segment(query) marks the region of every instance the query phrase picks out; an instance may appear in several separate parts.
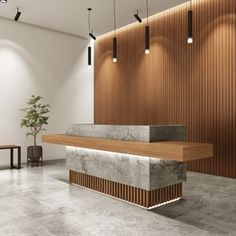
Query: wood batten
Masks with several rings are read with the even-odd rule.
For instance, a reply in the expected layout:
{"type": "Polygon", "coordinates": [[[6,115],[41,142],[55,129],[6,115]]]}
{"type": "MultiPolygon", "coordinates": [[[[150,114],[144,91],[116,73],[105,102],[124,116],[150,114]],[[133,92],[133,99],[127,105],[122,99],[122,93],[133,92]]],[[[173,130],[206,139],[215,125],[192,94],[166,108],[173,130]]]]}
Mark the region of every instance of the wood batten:
{"type": "Polygon", "coordinates": [[[119,43],[118,51],[119,55],[119,63],[112,64],[112,47],[111,43],[112,35],[106,35],[98,38],[95,45],[95,124],[188,124],[188,137],[191,142],[214,143],[214,158],[189,162],[189,170],[205,173],[236,178],[236,65],[236,0],[192,0],[194,44],[187,44],[187,16],[190,4],[184,4],[151,17],[149,21],[150,29],[150,55],[144,55],[143,50],[144,41],[143,26],[138,23],[119,30],[117,36],[119,43]]]}
{"type": "Polygon", "coordinates": [[[154,157],[162,159],[180,161],[182,162],[195,160],[203,158],[209,158],[213,156],[213,145],[211,144],[194,143],[184,142],[173,142],[173,141],[145,143],[145,142],[130,141],[116,140],[97,138],[80,137],[67,135],[63,134],[54,134],[50,135],[42,135],[42,141],[47,143],[78,147],[98,150],[114,152],[130,154],[134,155],[143,156],[154,157]]]}
{"type": "Polygon", "coordinates": [[[104,179],[73,171],[70,170],[69,177],[71,183],[85,187],[119,199],[141,206],[148,209],[159,205],[182,197],[182,183],[170,186],[165,187],[160,189],[149,191],[119,183],[104,179]]]}

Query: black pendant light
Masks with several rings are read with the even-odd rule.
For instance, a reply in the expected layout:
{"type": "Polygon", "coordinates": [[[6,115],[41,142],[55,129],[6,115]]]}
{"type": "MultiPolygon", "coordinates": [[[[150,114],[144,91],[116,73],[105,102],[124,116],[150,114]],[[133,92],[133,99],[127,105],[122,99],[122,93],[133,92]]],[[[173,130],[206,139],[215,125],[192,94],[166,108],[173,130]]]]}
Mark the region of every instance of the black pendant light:
{"type": "Polygon", "coordinates": [[[117,61],[117,38],[115,37],[113,37],[113,62],[116,63],[117,61]]]}
{"type": "Polygon", "coordinates": [[[149,9],[148,0],[146,0],[147,16],[147,25],[145,27],[145,54],[149,54],[150,52],[150,33],[149,20],[148,22],[149,18],[149,9]]]}
{"type": "Polygon", "coordinates": [[[19,19],[22,13],[19,11],[19,8],[17,8],[17,12],[14,18],[14,22],[15,20],[17,22],[19,19]]]}
{"type": "Polygon", "coordinates": [[[92,54],[91,50],[92,52],[91,47],[92,46],[88,46],[88,64],[90,67],[92,63],[92,59],[91,52],[92,54]]]}
{"type": "Polygon", "coordinates": [[[193,18],[192,5],[192,1],[190,1],[190,10],[188,12],[188,37],[187,42],[188,44],[192,44],[193,42],[193,18]]]}
{"type": "Polygon", "coordinates": [[[92,64],[92,55],[91,40],[91,35],[90,37],[91,31],[91,27],[90,14],[92,10],[92,8],[88,8],[88,23],[89,33],[88,42],[89,40],[88,45],[89,43],[88,50],[88,65],[91,66],[92,64]]]}
{"type": "Polygon", "coordinates": [[[117,44],[116,29],[117,28],[116,21],[116,0],[113,0],[113,6],[114,22],[114,30],[113,45],[113,62],[116,63],[117,61],[117,44]]]}
{"type": "Polygon", "coordinates": [[[134,14],[134,16],[139,23],[142,23],[142,20],[139,16],[139,14],[138,9],[136,14],[134,14]]]}

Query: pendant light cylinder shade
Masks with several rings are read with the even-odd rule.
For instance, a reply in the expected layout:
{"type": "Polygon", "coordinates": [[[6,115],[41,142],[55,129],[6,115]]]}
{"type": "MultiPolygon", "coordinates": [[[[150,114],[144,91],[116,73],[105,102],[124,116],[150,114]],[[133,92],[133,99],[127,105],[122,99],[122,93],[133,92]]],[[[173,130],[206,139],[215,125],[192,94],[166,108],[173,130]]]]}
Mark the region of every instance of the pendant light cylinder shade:
{"type": "Polygon", "coordinates": [[[115,36],[113,39],[113,62],[117,62],[117,39],[115,36]]]}
{"type": "Polygon", "coordinates": [[[92,64],[92,59],[91,50],[91,46],[89,46],[88,49],[88,65],[91,66],[92,64]]]}
{"type": "Polygon", "coordinates": [[[150,30],[149,26],[146,26],[145,29],[145,54],[149,54],[150,53],[149,48],[150,50],[150,30]]]}
{"type": "Polygon", "coordinates": [[[188,13],[188,38],[187,42],[190,44],[193,43],[193,15],[192,10],[189,10],[188,13]]]}

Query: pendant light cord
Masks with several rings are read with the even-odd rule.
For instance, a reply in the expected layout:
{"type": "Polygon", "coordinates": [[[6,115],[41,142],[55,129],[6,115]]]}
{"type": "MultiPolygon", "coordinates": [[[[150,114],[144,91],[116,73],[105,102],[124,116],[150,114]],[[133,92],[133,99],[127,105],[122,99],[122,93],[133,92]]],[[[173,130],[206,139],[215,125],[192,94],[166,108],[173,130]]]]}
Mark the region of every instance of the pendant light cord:
{"type": "Polygon", "coordinates": [[[148,0],[146,0],[146,4],[147,14],[147,27],[149,24],[149,4],[148,0]]]}
{"type": "MultiPolygon", "coordinates": [[[[89,30],[89,34],[91,33],[91,15],[90,17],[91,12],[91,8],[89,8],[88,11],[88,24],[89,30]]],[[[91,40],[90,36],[88,37],[89,41],[89,47],[90,45],[91,40]]]]}
{"type": "Polygon", "coordinates": [[[114,22],[114,35],[116,38],[116,30],[117,26],[116,17],[116,0],[113,0],[113,8],[114,22]]]}
{"type": "Polygon", "coordinates": [[[89,9],[88,16],[88,22],[89,30],[89,34],[91,31],[91,24],[90,15],[90,11],[89,9]]]}
{"type": "Polygon", "coordinates": [[[192,0],[190,0],[190,10],[192,10],[192,0]]]}

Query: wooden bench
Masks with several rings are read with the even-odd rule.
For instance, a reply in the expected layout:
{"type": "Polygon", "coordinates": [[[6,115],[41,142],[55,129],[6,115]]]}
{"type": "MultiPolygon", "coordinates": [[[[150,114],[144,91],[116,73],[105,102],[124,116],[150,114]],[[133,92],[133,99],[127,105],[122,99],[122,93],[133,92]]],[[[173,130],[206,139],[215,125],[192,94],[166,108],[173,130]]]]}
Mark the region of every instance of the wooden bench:
{"type": "Polygon", "coordinates": [[[21,167],[21,148],[20,146],[12,145],[0,145],[0,150],[10,150],[10,166],[12,169],[15,168],[20,169],[21,167]],[[18,163],[16,167],[14,165],[14,149],[17,149],[18,151],[18,163]]]}

